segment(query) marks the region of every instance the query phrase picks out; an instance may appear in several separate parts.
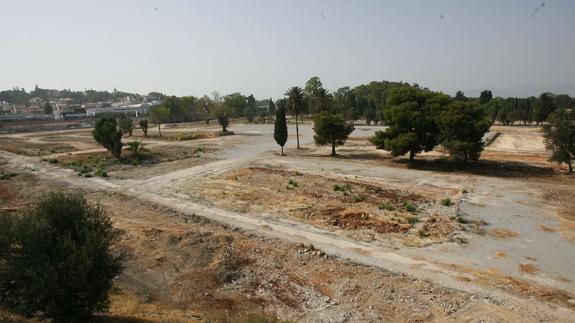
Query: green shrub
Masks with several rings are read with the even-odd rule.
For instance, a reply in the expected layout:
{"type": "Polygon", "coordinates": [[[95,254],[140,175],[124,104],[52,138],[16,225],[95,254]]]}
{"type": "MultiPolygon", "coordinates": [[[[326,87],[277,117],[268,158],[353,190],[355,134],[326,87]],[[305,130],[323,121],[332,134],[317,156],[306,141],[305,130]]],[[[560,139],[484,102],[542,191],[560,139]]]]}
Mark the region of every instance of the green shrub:
{"type": "Polygon", "coordinates": [[[383,203],[379,205],[379,209],[382,210],[386,210],[390,211],[394,210],[394,208],[391,204],[387,203],[383,203]]]}
{"type": "Polygon", "coordinates": [[[470,222],[461,215],[459,213],[456,217],[456,221],[461,224],[466,224],[470,222]]]}
{"type": "Polygon", "coordinates": [[[415,217],[407,217],[407,219],[406,219],[409,225],[410,224],[412,227],[419,222],[419,218],[415,217]]]}
{"type": "Polygon", "coordinates": [[[338,191],[342,192],[351,191],[352,187],[349,183],[345,183],[347,184],[341,185],[335,184],[333,187],[333,191],[338,191]]]}
{"type": "Polygon", "coordinates": [[[408,202],[407,201],[404,205],[406,211],[413,213],[416,212],[416,206],[413,204],[408,202]]]}
{"type": "Polygon", "coordinates": [[[362,194],[355,194],[353,197],[354,202],[358,203],[361,202],[365,201],[366,197],[362,194]]]}
{"type": "Polygon", "coordinates": [[[5,216],[0,217],[0,291],[0,303],[18,313],[30,316],[39,314],[56,322],[82,322],[95,311],[104,311],[108,305],[108,292],[112,285],[112,279],[121,272],[121,257],[111,253],[110,247],[115,237],[110,219],[100,207],[89,205],[81,195],[58,192],[43,196],[34,207],[24,212],[22,216],[7,220],[5,216]]]}
{"type": "Polygon", "coordinates": [[[440,204],[447,207],[452,205],[453,204],[451,200],[448,198],[444,198],[446,199],[442,199],[440,203],[442,203],[440,204]]]}
{"type": "Polygon", "coordinates": [[[48,163],[51,164],[57,164],[59,163],[58,159],[54,158],[50,158],[49,160],[48,158],[48,163]]]}
{"type": "Polygon", "coordinates": [[[288,182],[288,186],[292,186],[290,187],[295,188],[299,187],[299,183],[297,181],[290,179],[288,182]]]}
{"type": "Polygon", "coordinates": [[[17,176],[17,174],[15,173],[8,173],[0,172],[0,180],[7,180],[13,177],[17,176]]]}

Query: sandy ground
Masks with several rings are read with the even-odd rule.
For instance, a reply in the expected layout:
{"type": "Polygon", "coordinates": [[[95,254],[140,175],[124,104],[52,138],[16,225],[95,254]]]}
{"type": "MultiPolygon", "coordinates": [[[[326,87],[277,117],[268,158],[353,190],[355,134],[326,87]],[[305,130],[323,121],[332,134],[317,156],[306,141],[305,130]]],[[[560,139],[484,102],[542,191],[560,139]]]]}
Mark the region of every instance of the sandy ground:
{"type": "MultiPolygon", "coordinates": [[[[326,158],[327,149],[312,146],[310,125],[300,126],[301,141],[305,148],[296,152],[290,149],[286,158],[278,156],[271,125],[232,125],[235,136],[179,142],[149,139],[150,147],[180,147],[184,149],[209,144],[214,150],[190,164],[182,156],[137,168],[141,175],[82,178],[62,165],[51,165],[27,154],[0,153],[2,171],[27,174],[52,182],[57,187],[88,190],[100,202],[118,206],[130,204],[126,199],[136,199],[156,213],[142,222],[138,215],[149,211],[122,207],[123,212],[114,212],[118,227],[135,237],[135,242],[126,241],[120,244],[136,251],[133,268],[154,268],[148,257],[162,258],[151,250],[168,253],[167,259],[177,258],[173,271],[162,271],[168,282],[166,287],[155,277],[155,285],[144,288],[155,292],[150,310],[161,317],[188,315],[194,318],[207,319],[223,314],[206,311],[214,306],[183,297],[180,303],[200,305],[185,311],[175,311],[174,293],[186,294],[184,286],[172,287],[170,282],[181,279],[180,270],[195,262],[196,256],[179,258],[182,249],[165,244],[143,247],[140,230],[160,241],[183,235],[181,220],[209,232],[209,236],[218,236],[206,256],[205,268],[226,267],[226,255],[236,252],[220,240],[219,233],[232,234],[234,241],[245,239],[268,245],[251,253],[240,252],[252,265],[242,267],[241,273],[251,279],[235,278],[228,282],[219,280],[198,288],[211,296],[214,290],[238,288],[234,297],[242,299],[229,315],[270,315],[289,320],[316,321],[442,321],[516,321],[545,320],[568,321],[573,316],[575,269],[573,214],[569,212],[573,197],[573,180],[559,175],[558,169],[536,156],[543,155],[535,146],[527,149],[537,163],[508,161],[506,156],[526,153],[514,144],[504,154],[488,147],[488,159],[467,169],[447,169],[435,162],[407,165],[367,145],[363,139],[379,128],[359,126],[347,144],[339,149],[340,158],[326,158]],[[284,218],[271,211],[284,209],[283,199],[308,206],[322,205],[321,198],[314,204],[314,193],[331,200],[335,193],[328,188],[347,181],[386,192],[393,190],[424,197],[419,207],[435,207],[434,212],[446,217],[457,231],[436,241],[414,245],[390,242],[404,240],[416,231],[409,228],[406,238],[395,232],[386,239],[360,239],[378,227],[374,221],[394,221],[404,226],[399,215],[389,215],[375,206],[389,202],[386,197],[361,191],[367,201],[348,200],[340,191],[340,207],[362,208],[364,215],[353,226],[343,225],[334,230],[320,221],[310,221],[288,208],[284,218]],[[373,271],[395,277],[386,283],[408,291],[403,297],[379,298],[380,292],[365,280],[373,271]],[[301,255],[322,263],[315,270],[331,277],[331,294],[310,280],[313,272],[302,266],[301,255]],[[441,296],[438,288],[448,288],[456,304],[459,295],[471,300],[448,310],[437,311],[427,302],[441,296]],[[272,259],[291,259],[286,253],[295,256],[278,275],[277,282],[269,281],[272,259]],[[287,289],[288,297],[273,294],[288,283],[292,274],[309,279],[299,283],[304,289],[287,289]],[[275,305],[269,306],[246,301],[248,284],[252,290],[262,290],[263,299],[275,305]],[[351,275],[335,270],[340,265],[366,270],[359,275],[351,275]],[[303,177],[301,186],[285,190],[284,179],[303,177]],[[437,209],[439,198],[451,197],[456,205],[437,209]],[[269,278],[263,285],[251,286],[254,277],[269,278]],[[188,219],[208,219],[229,225],[218,229],[216,223],[188,219]],[[342,281],[347,281],[352,291],[340,293],[342,281]],[[248,177],[237,176],[247,169],[258,170],[248,177]],[[409,311],[413,306],[422,308],[422,316],[411,317],[419,311],[409,311]],[[424,295],[426,306],[412,303],[424,295]],[[427,293],[417,284],[429,284],[427,293]],[[315,294],[320,298],[294,297],[315,294]],[[483,171],[497,165],[497,172],[483,171]],[[216,197],[229,192],[232,198],[216,197]],[[356,267],[346,261],[367,265],[356,267]],[[176,167],[169,167],[170,163],[183,163],[176,167]],[[291,302],[298,310],[289,310],[291,302]],[[288,172],[288,177],[281,177],[281,172],[288,172]],[[373,294],[362,299],[362,293],[373,294]],[[151,172],[145,176],[147,166],[151,172]]],[[[141,308],[143,293],[128,280],[120,283],[123,296],[114,298],[112,313],[158,319],[147,312],[138,314],[134,308],[141,308]],[[130,311],[118,299],[131,299],[135,304],[130,311]]],[[[31,145],[45,142],[73,144],[66,131],[48,134],[10,135],[31,145]],[[63,142],[53,139],[55,135],[64,137],[63,142]]],[[[73,149],[79,154],[93,153],[88,132],[75,134],[85,139],[73,149]]],[[[16,210],[28,204],[35,194],[28,195],[9,207],[16,210]]],[[[15,191],[4,186],[3,194],[16,201],[15,191]]],[[[166,132],[194,131],[195,127],[177,127],[166,132]]],[[[428,153],[426,158],[436,159],[441,153],[428,153]]],[[[294,147],[294,137],[291,132],[288,147],[294,147]]],[[[9,180],[25,181],[19,175],[9,180]]],[[[423,219],[430,219],[431,214],[421,214],[423,219]]],[[[57,152],[51,156],[71,156],[57,152]]],[[[492,145],[501,148],[496,138],[492,145]]]]}

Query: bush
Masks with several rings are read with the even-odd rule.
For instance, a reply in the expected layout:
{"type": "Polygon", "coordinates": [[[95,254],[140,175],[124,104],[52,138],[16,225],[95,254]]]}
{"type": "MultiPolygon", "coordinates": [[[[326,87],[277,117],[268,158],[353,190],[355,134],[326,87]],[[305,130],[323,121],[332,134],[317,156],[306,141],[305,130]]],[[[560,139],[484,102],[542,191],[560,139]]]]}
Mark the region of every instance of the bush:
{"type": "Polygon", "coordinates": [[[416,206],[411,203],[405,203],[405,210],[412,213],[416,212],[416,206]]]}
{"type": "Polygon", "coordinates": [[[442,199],[440,203],[441,203],[441,205],[448,207],[452,205],[454,203],[448,198],[444,198],[446,199],[442,199]]]}
{"type": "Polygon", "coordinates": [[[419,222],[419,218],[415,217],[407,217],[407,221],[412,227],[419,222]]]}
{"type": "Polygon", "coordinates": [[[115,237],[110,219],[100,207],[89,205],[81,195],[58,192],[43,196],[34,207],[28,210],[20,217],[12,217],[0,216],[0,294],[0,303],[18,313],[30,316],[39,314],[56,322],[82,321],[95,311],[104,311],[108,305],[108,292],[112,285],[112,279],[121,272],[121,257],[111,253],[110,246],[115,237]]]}
{"type": "Polygon", "coordinates": [[[382,210],[386,210],[390,211],[394,210],[394,208],[391,204],[387,203],[383,203],[379,205],[379,209],[382,210]]]}
{"type": "Polygon", "coordinates": [[[351,191],[352,188],[350,184],[346,184],[342,185],[335,184],[333,187],[333,191],[339,192],[338,191],[342,192],[351,191]]]}
{"type": "Polygon", "coordinates": [[[295,188],[299,187],[299,183],[297,181],[290,179],[288,182],[288,186],[291,188],[295,188]]]}

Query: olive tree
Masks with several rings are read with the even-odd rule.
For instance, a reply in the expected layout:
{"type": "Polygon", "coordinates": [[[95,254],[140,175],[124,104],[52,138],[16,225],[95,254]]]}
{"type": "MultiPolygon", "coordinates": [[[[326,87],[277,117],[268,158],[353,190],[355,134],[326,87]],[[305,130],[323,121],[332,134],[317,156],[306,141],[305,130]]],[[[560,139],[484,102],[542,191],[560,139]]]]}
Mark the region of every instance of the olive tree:
{"type": "Polygon", "coordinates": [[[88,204],[80,194],[58,192],[45,195],[32,207],[19,216],[0,216],[0,304],[21,314],[29,316],[40,315],[44,319],[50,319],[56,322],[82,322],[87,320],[91,313],[104,311],[109,306],[108,295],[114,279],[122,271],[121,256],[110,251],[116,236],[110,219],[101,207],[88,204]]]}

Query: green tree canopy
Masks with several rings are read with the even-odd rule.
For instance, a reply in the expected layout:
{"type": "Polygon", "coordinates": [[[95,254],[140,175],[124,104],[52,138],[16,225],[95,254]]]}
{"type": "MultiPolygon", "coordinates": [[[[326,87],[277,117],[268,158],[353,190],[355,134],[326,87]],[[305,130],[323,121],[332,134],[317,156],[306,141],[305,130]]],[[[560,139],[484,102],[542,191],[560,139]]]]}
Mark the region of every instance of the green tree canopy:
{"type": "Polygon", "coordinates": [[[169,108],[163,105],[161,106],[152,108],[149,114],[149,121],[152,123],[157,125],[160,138],[162,136],[161,131],[161,124],[163,124],[169,122],[170,118],[170,113],[169,108]]]}
{"type": "Polygon", "coordinates": [[[217,106],[213,111],[213,114],[222,128],[222,133],[226,133],[228,132],[227,128],[229,124],[229,120],[230,108],[225,104],[217,106]]]}
{"type": "Polygon", "coordinates": [[[0,216],[0,272],[0,303],[20,313],[30,316],[39,314],[56,322],[86,322],[91,313],[104,311],[108,306],[108,295],[114,279],[121,271],[121,256],[112,253],[111,246],[116,237],[109,216],[98,206],[89,205],[81,195],[59,192],[45,195],[31,208],[25,211],[22,216],[0,216]]]}
{"type": "Polygon", "coordinates": [[[316,144],[321,145],[331,144],[332,149],[331,153],[332,157],[336,155],[336,145],[343,145],[348,137],[354,130],[354,126],[346,122],[342,115],[336,115],[330,114],[324,111],[316,115],[314,119],[314,140],[316,144]]]}
{"type": "Polygon", "coordinates": [[[550,116],[548,124],[543,125],[544,131],[545,143],[547,150],[551,152],[550,160],[560,163],[566,163],[569,169],[569,173],[573,173],[573,161],[575,158],[575,111],[571,110],[572,111],[561,109],[556,111],[550,116]]]}
{"type": "Polygon", "coordinates": [[[111,153],[115,158],[119,159],[122,151],[122,144],[121,140],[122,136],[122,131],[118,129],[115,118],[110,117],[106,117],[97,120],[93,131],[93,135],[94,139],[111,153]]]}
{"type": "Polygon", "coordinates": [[[489,90],[485,90],[481,92],[479,99],[479,104],[483,105],[484,104],[488,103],[493,97],[492,92],[489,90]]]}
{"type": "Polygon", "coordinates": [[[443,94],[434,92],[414,86],[405,85],[391,90],[387,101],[387,105],[384,111],[384,115],[385,121],[388,126],[383,137],[385,141],[383,146],[390,151],[393,156],[399,156],[409,153],[409,159],[413,160],[416,154],[422,151],[429,151],[434,148],[438,140],[439,130],[435,121],[435,114],[440,111],[443,106],[447,105],[449,101],[449,97],[443,94]]]}
{"type": "Polygon", "coordinates": [[[437,115],[437,122],[440,132],[439,139],[440,143],[449,153],[452,157],[465,162],[478,159],[483,148],[484,143],[483,138],[485,134],[489,129],[491,124],[485,110],[475,103],[456,101],[449,105],[437,115]]]}

